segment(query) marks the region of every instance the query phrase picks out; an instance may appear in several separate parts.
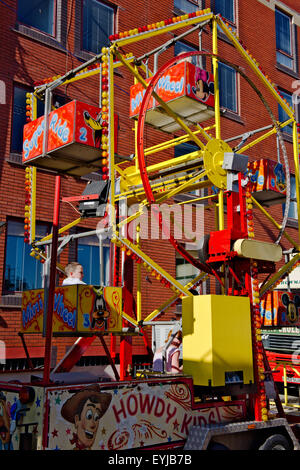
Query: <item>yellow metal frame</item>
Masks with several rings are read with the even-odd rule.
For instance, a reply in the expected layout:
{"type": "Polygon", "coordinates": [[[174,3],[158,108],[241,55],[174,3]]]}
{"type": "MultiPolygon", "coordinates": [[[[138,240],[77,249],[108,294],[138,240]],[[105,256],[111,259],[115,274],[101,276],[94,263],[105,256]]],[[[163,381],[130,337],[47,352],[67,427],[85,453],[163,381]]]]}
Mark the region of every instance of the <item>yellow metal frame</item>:
{"type": "MultiPolygon", "coordinates": [[[[235,32],[230,29],[220,17],[213,14],[209,9],[198,11],[192,19],[187,15],[183,15],[174,19],[172,25],[161,22],[149,26],[147,31],[139,33],[137,29],[119,34],[119,38],[111,43],[109,48],[104,48],[97,58],[100,62],[99,66],[91,70],[85,68],[70,79],[59,81],[57,86],[73,83],[84,78],[95,76],[101,72],[102,68],[101,61],[104,55],[108,57],[109,135],[109,162],[111,186],[109,202],[112,209],[122,199],[136,200],[139,204],[139,210],[134,214],[121,222],[117,223],[114,209],[109,211],[110,224],[113,234],[112,242],[119,244],[121,248],[135,254],[143,260],[143,266],[156,272],[170,283],[175,294],[171,297],[176,299],[179,295],[191,295],[189,291],[190,285],[183,286],[152,259],[142,251],[139,228],[137,232],[137,243],[135,244],[120,236],[120,231],[122,227],[140,216],[148,205],[143,188],[136,188],[131,179],[139,176],[139,170],[137,158],[137,121],[134,125],[135,143],[135,156],[131,172],[121,167],[123,163],[115,164],[114,133],[114,70],[123,66],[132,74],[135,83],[140,82],[145,89],[148,85],[139,72],[139,68],[145,70],[144,64],[136,65],[134,56],[123,53],[124,47],[184,28],[212,20],[212,60],[215,88],[215,123],[211,126],[204,128],[198,125],[192,130],[183,122],[157,94],[153,92],[154,97],[165,111],[179,124],[185,135],[164,142],[145,149],[145,156],[151,155],[159,151],[163,151],[192,139],[199,147],[199,151],[148,166],[146,171],[150,174],[169,168],[174,169],[174,176],[166,183],[155,183],[152,188],[154,192],[164,191],[156,202],[162,202],[181,192],[185,192],[204,187],[211,186],[211,181],[202,179],[208,174],[203,166],[203,153],[205,146],[200,137],[204,139],[206,143],[214,138],[207,133],[213,130],[217,139],[221,139],[221,125],[220,98],[218,78],[218,27],[222,31],[259,79],[264,87],[287,113],[289,119],[283,123],[277,123],[281,128],[290,123],[293,125],[293,146],[295,169],[298,216],[298,224],[300,219],[299,149],[297,128],[294,113],[290,107],[279,95],[274,85],[263,73],[249,51],[241,45],[235,32]],[[176,166],[194,161],[198,172],[193,175],[182,177],[176,176],[176,166]],[[116,171],[120,176],[125,188],[120,194],[115,194],[116,171]]],[[[124,318],[136,325],[142,318],[141,264],[137,264],[137,319],[132,318],[124,313],[124,318]]],[[[216,195],[206,197],[217,198],[219,202],[215,203],[217,230],[224,230],[224,200],[223,189],[216,195]]],[[[276,133],[276,128],[274,127],[248,144],[239,149],[237,153],[242,153],[276,133]]],[[[259,203],[253,199],[253,203],[278,229],[282,228],[259,203]]],[[[286,271],[280,271],[261,289],[261,296],[278,280],[279,274],[283,275],[286,271]]],[[[62,228],[58,233],[62,233],[80,222],[80,218],[62,228]]],[[[288,233],[282,233],[292,245],[299,250],[299,243],[292,240],[288,233]]],[[[36,87],[34,95],[38,97],[47,85],[36,87]]],[[[157,314],[158,310],[154,310],[144,321],[151,321],[157,314]]],[[[199,273],[199,280],[203,279],[207,274],[199,273]]],[[[52,238],[50,234],[41,241],[46,241],[52,238]]],[[[291,266],[288,262],[284,269],[289,270],[291,266]]],[[[202,200],[205,198],[197,198],[190,201],[202,200]]]]}

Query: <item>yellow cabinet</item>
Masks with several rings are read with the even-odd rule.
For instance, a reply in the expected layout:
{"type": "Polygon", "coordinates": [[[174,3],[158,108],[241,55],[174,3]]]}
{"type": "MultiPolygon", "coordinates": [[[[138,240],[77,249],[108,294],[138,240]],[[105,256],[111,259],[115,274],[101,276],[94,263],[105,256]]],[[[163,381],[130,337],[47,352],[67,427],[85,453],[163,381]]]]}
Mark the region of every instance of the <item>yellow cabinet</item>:
{"type": "Polygon", "coordinates": [[[183,342],[183,370],[185,374],[192,375],[195,385],[208,386],[223,386],[228,383],[239,382],[246,384],[253,383],[253,368],[250,306],[249,297],[238,297],[219,295],[202,295],[183,298],[182,307],[183,342]]]}

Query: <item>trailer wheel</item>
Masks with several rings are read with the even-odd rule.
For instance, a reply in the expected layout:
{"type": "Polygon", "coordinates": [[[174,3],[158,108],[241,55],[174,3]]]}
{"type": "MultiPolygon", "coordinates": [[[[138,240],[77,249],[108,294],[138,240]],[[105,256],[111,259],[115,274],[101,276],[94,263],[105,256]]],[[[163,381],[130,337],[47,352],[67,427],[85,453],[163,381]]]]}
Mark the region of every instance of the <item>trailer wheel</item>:
{"type": "Polygon", "coordinates": [[[289,441],[283,435],[279,434],[275,434],[266,439],[266,440],[259,448],[259,450],[291,450],[291,447],[289,441]]]}
{"type": "Polygon", "coordinates": [[[217,442],[211,441],[208,446],[207,449],[208,450],[213,450],[211,451],[219,450],[228,451],[229,449],[229,448],[222,444],[217,442]]]}

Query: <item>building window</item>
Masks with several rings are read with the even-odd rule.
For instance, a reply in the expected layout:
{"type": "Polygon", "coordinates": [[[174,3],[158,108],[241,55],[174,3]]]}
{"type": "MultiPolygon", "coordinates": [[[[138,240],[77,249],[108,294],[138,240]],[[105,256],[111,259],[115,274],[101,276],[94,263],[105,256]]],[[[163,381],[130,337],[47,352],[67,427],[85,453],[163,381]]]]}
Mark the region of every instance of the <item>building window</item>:
{"type": "MultiPolygon", "coordinates": [[[[23,127],[26,123],[26,93],[30,92],[30,90],[26,88],[19,86],[14,86],[13,103],[12,129],[11,146],[11,152],[16,153],[22,153],[23,143],[23,127]]],[[[39,100],[37,102],[37,114],[39,118],[44,112],[44,103],[39,100]]]]}
{"type": "Polygon", "coordinates": [[[234,25],[236,23],[235,12],[235,0],[213,0],[212,3],[212,7],[215,14],[221,14],[221,16],[227,19],[230,23],[234,25]]]}
{"type": "MultiPolygon", "coordinates": [[[[177,41],[174,45],[174,55],[176,56],[182,53],[189,52],[194,52],[199,50],[181,41],[177,41]]],[[[204,67],[206,66],[201,64],[204,62],[205,57],[204,57],[200,55],[198,56],[193,56],[189,59],[188,60],[193,64],[202,68],[206,68],[204,67]]]]}
{"type": "Polygon", "coordinates": [[[53,36],[55,35],[55,10],[56,4],[55,0],[18,0],[17,15],[17,20],[21,23],[53,36]]]}
{"type": "MultiPolygon", "coordinates": [[[[11,144],[11,153],[22,153],[23,145],[23,128],[26,123],[26,94],[32,91],[27,88],[20,86],[14,86],[13,103],[12,129],[11,144]]],[[[65,97],[61,95],[54,95],[52,100],[53,104],[56,108],[61,106],[66,103],[65,97]]],[[[37,100],[37,117],[43,116],[44,112],[44,102],[40,100],[37,100]]]]}
{"type": "Polygon", "coordinates": [[[194,152],[195,151],[199,150],[199,148],[195,143],[191,142],[187,142],[175,146],[174,151],[174,156],[177,157],[194,152]]]}
{"type": "Polygon", "coordinates": [[[236,71],[232,68],[223,63],[219,63],[218,72],[219,70],[219,78],[220,100],[220,105],[224,108],[235,113],[238,113],[237,98],[237,80],[236,71]]]}
{"type": "MultiPolygon", "coordinates": [[[[278,106],[278,116],[279,122],[283,122],[290,118],[289,117],[279,103],[278,106]]],[[[288,103],[291,107],[293,107],[292,94],[284,91],[283,90],[279,90],[279,91],[281,95],[288,103]]],[[[282,131],[287,134],[292,135],[293,131],[292,123],[282,128],[282,131]]]]}
{"type": "MultiPolygon", "coordinates": [[[[174,156],[175,158],[194,152],[199,150],[199,148],[195,143],[191,141],[192,142],[186,142],[175,146],[174,149],[174,156]]],[[[198,196],[200,195],[200,191],[198,190],[194,190],[184,194],[198,196]]]]}
{"type": "Polygon", "coordinates": [[[202,3],[204,3],[200,0],[200,2],[195,1],[191,0],[174,0],[174,8],[183,12],[188,13],[192,13],[202,8],[202,3]]]}
{"type": "Polygon", "coordinates": [[[109,36],[113,34],[114,30],[114,9],[108,5],[97,0],[83,0],[82,21],[82,49],[96,54],[101,52],[102,47],[109,45],[109,36]]]}
{"type": "MultiPolygon", "coordinates": [[[[179,283],[180,281],[180,284],[185,285],[193,280],[198,274],[197,268],[196,268],[191,264],[186,261],[181,255],[177,254],[176,255],[176,278],[179,283]]],[[[189,251],[189,252],[194,258],[198,258],[198,255],[197,251],[189,251]]]]}
{"type": "Polygon", "coordinates": [[[276,57],[277,63],[289,69],[293,70],[295,69],[294,50],[293,38],[292,29],[292,18],[276,8],[275,13],[276,39],[276,57]]]}
{"type": "MultiPolygon", "coordinates": [[[[13,292],[21,292],[24,290],[40,288],[42,287],[42,264],[37,260],[30,256],[31,246],[25,243],[24,242],[24,222],[13,220],[8,220],[7,223],[6,246],[4,284],[3,291],[7,294],[13,292]]],[[[36,238],[37,240],[45,236],[49,233],[49,226],[46,224],[36,224],[36,238]]]]}
{"type": "Polygon", "coordinates": [[[83,266],[84,276],[83,280],[86,284],[93,285],[100,285],[101,277],[100,264],[102,269],[103,277],[102,283],[107,286],[109,282],[109,266],[110,246],[106,239],[103,243],[103,259],[101,259],[101,251],[99,245],[99,239],[97,235],[88,235],[77,239],[77,261],[83,266]]]}

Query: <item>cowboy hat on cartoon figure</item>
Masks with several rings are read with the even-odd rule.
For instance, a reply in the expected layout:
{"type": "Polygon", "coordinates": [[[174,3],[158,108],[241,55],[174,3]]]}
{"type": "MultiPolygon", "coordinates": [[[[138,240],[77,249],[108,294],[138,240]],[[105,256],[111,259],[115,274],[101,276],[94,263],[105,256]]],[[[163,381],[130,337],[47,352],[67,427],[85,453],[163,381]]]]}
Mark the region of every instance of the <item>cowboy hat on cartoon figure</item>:
{"type": "Polygon", "coordinates": [[[62,407],[61,414],[64,419],[74,424],[77,434],[74,434],[71,443],[76,445],[75,449],[90,449],[94,443],[99,425],[100,418],[104,415],[110,404],[112,397],[110,393],[101,393],[100,389],[97,385],[93,385],[78,392],[66,401],[62,407]]]}

